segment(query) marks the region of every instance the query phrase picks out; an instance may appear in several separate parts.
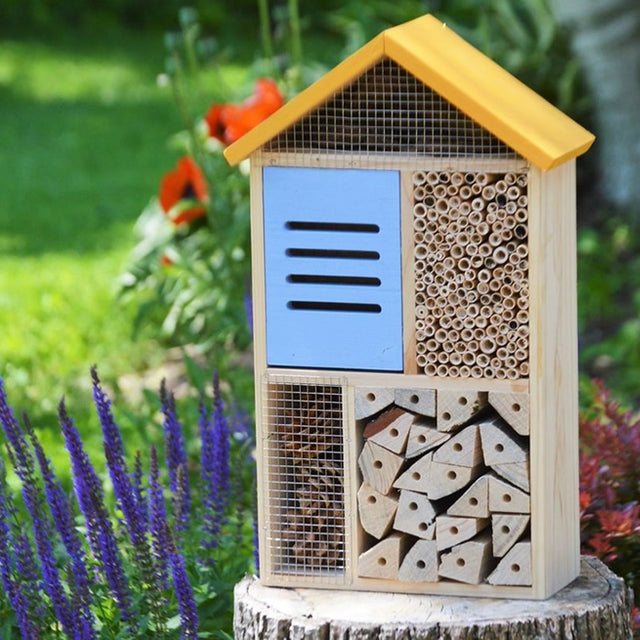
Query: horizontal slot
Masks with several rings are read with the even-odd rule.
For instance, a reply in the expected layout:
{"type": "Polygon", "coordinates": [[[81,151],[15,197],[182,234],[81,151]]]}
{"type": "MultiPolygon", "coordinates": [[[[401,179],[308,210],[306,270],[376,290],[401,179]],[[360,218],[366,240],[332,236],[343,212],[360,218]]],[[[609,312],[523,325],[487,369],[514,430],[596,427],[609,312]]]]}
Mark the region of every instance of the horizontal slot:
{"type": "Polygon", "coordinates": [[[287,282],[294,283],[313,284],[344,285],[367,286],[380,286],[381,282],[379,278],[375,277],[355,276],[327,275],[291,274],[287,276],[287,282]]]}
{"type": "Polygon", "coordinates": [[[299,221],[287,221],[285,225],[287,229],[294,230],[323,231],[351,232],[364,233],[379,233],[380,229],[378,225],[367,223],[353,223],[331,222],[299,221]]]}
{"type": "Polygon", "coordinates": [[[319,249],[293,248],[286,249],[286,255],[290,257],[302,257],[325,258],[350,259],[375,260],[380,260],[380,255],[377,251],[354,250],[319,249]]]}
{"type": "Polygon", "coordinates": [[[364,313],[380,313],[382,309],[380,305],[376,304],[336,302],[310,301],[290,301],[286,304],[289,309],[296,310],[329,311],[355,312],[364,313]]]}

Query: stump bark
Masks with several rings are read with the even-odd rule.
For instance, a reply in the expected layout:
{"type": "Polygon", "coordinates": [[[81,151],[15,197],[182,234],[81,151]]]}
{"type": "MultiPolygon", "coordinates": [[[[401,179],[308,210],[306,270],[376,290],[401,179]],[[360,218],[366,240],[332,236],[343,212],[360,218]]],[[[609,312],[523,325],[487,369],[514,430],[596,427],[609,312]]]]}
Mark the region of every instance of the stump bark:
{"type": "Polygon", "coordinates": [[[286,589],[263,586],[255,577],[246,577],[236,585],[234,617],[235,640],[463,640],[544,640],[548,639],[577,640],[627,640],[632,637],[630,617],[631,599],[624,582],[596,558],[583,557],[580,577],[546,601],[430,596],[313,589],[286,589]]]}

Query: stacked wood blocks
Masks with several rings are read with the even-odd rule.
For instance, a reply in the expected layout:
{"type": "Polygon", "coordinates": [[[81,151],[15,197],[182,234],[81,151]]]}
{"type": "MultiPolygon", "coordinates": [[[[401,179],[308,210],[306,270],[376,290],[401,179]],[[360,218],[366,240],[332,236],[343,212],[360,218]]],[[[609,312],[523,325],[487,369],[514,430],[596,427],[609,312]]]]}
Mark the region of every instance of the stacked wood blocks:
{"type": "Polygon", "coordinates": [[[527,378],[529,371],[529,322],[527,173],[490,174],[479,172],[417,172],[413,173],[413,241],[415,283],[416,361],[419,368],[430,376],[512,379],[527,378]]]}
{"type": "Polygon", "coordinates": [[[487,583],[495,585],[531,585],[531,546],[528,536],[530,520],[529,454],[529,413],[527,393],[471,392],[422,389],[356,389],[356,417],[362,430],[363,443],[358,459],[361,481],[357,496],[360,525],[366,534],[363,552],[359,556],[357,573],[360,577],[412,582],[433,582],[449,580],[472,584],[487,583]]]}

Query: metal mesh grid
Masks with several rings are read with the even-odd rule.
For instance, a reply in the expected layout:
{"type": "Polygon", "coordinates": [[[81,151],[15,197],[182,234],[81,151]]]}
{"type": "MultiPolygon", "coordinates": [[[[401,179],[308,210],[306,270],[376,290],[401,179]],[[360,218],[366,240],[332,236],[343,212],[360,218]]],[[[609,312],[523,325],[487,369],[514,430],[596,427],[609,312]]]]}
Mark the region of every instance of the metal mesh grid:
{"type": "Polygon", "coordinates": [[[265,427],[266,503],[268,542],[272,572],[280,576],[286,575],[323,577],[326,582],[342,583],[347,569],[344,481],[345,436],[343,426],[343,387],[339,380],[315,379],[311,382],[268,376],[266,380],[265,427]]]}
{"type": "Polygon", "coordinates": [[[305,153],[314,152],[364,154],[396,154],[444,157],[481,157],[497,159],[517,158],[517,153],[389,58],[383,59],[349,85],[265,145],[264,151],[305,153]]]}
{"type": "Polygon", "coordinates": [[[416,363],[425,374],[434,376],[515,379],[529,377],[529,315],[527,173],[490,174],[479,172],[414,172],[413,177],[413,218],[416,331],[416,363]]]}

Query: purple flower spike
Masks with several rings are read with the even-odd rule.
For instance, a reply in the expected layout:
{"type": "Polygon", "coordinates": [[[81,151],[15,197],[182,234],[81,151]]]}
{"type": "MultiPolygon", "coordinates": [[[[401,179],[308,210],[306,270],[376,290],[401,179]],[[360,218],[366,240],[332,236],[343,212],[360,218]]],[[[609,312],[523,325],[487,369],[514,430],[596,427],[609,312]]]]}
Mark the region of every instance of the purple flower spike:
{"type": "MultiPolygon", "coordinates": [[[[176,596],[178,603],[181,622],[181,640],[196,640],[199,622],[196,604],[192,588],[189,581],[183,559],[174,544],[171,544],[171,549],[169,558],[173,579],[176,596]]],[[[167,532],[169,539],[171,534],[167,532]]]]}
{"type": "Polygon", "coordinates": [[[67,449],[70,455],[74,488],[80,507],[86,523],[89,542],[95,558],[99,561],[103,568],[107,582],[117,603],[123,620],[128,621],[133,628],[135,624],[135,616],[132,609],[132,601],[127,579],[124,573],[111,522],[104,504],[104,494],[98,477],[83,447],[79,433],[66,411],[63,399],[59,405],[59,420],[65,439],[67,449]]]}
{"type": "Polygon", "coordinates": [[[166,550],[171,546],[167,537],[168,529],[165,505],[162,486],[159,481],[159,470],[156,447],[152,446],[150,452],[149,496],[150,527],[152,539],[152,550],[163,589],[169,588],[168,575],[169,568],[166,550]]]}
{"type": "Polygon", "coordinates": [[[174,497],[174,503],[179,507],[175,514],[177,530],[182,530],[187,527],[191,508],[191,500],[187,469],[187,459],[185,441],[182,426],[177,417],[175,405],[175,399],[172,393],[167,391],[165,379],[163,380],[160,389],[161,409],[164,416],[165,454],[169,476],[169,484],[174,497]]]}

